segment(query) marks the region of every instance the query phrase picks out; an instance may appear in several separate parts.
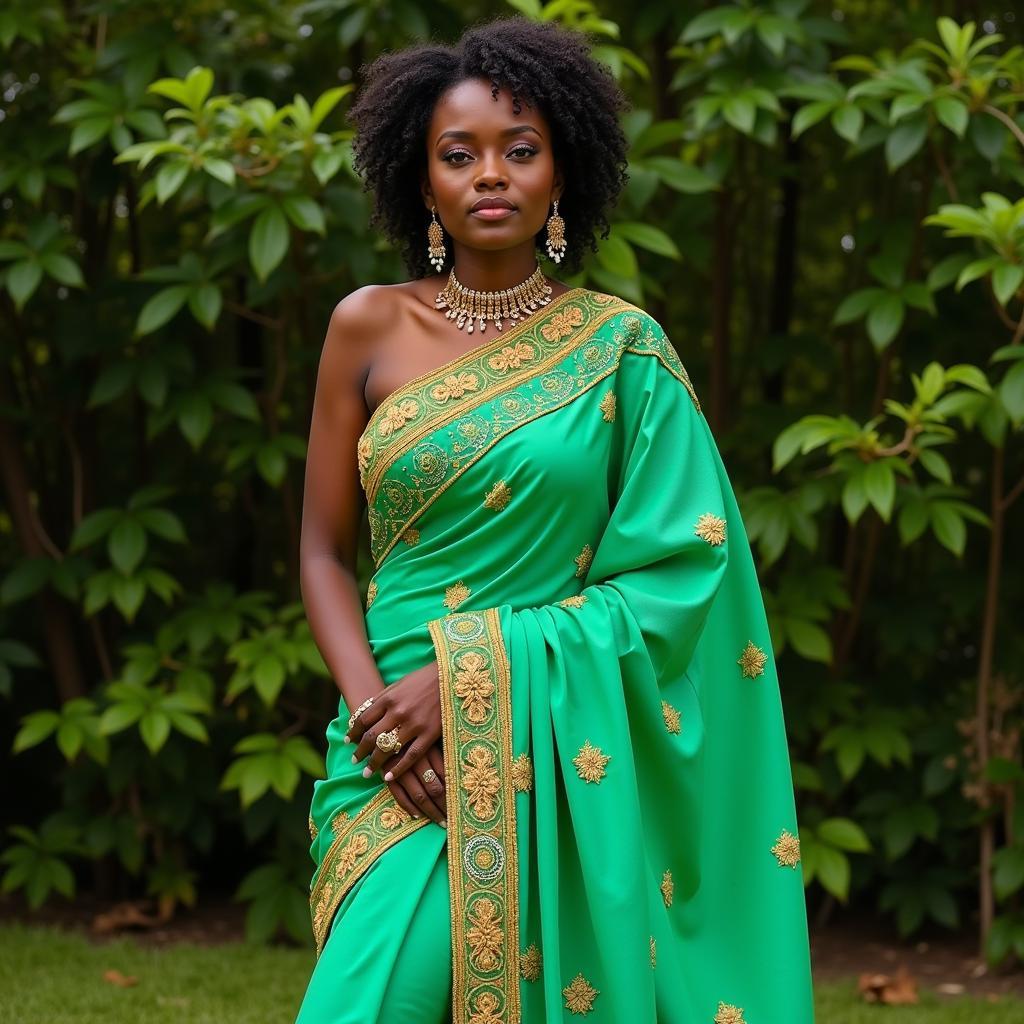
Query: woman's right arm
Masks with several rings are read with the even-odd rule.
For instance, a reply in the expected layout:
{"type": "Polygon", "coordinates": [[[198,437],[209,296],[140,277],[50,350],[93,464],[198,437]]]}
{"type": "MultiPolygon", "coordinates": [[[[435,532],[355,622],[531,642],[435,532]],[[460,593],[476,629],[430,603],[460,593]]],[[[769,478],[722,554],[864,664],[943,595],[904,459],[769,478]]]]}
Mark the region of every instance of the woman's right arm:
{"type": "Polygon", "coordinates": [[[364,502],[355,455],[357,441],[368,420],[362,385],[370,362],[370,348],[376,329],[370,314],[377,286],[369,286],[353,292],[336,305],[328,326],[319,364],[308,443],[300,541],[300,582],[302,597],[313,637],[349,709],[354,711],[365,699],[378,695],[385,688],[369,647],[356,575],[358,533],[364,502]]]}

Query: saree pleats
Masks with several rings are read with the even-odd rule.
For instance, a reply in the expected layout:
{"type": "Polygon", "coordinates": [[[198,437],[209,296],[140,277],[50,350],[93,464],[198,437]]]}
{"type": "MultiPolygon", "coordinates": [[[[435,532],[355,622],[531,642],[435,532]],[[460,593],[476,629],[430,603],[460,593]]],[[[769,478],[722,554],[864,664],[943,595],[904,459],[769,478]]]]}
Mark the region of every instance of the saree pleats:
{"type": "Polygon", "coordinates": [[[328,729],[328,778],[316,784],[311,817],[316,865],[310,902],[320,957],[300,1018],[303,1024],[355,1020],[451,1020],[458,1024],[551,1024],[577,1015],[606,1024],[812,1024],[812,991],[798,833],[780,693],[754,564],[730,482],[687,374],[659,325],[639,309],[597,292],[574,288],[538,317],[404,388],[375,412],[359,444],[376,564],[367,616],[369,643],[386,683],[434,659],[439,671],[450,828],[407,818],[377,779],[364,780],[341,740],[348,709],[328,729]],[[419,955],[446,968],[424,978],[409,959],[427,918],[448,959],[419,955]],[[423,1006],[446,1002],[450,1016],[408,1016],[394,992],[431,988],[423,1006]],[[377,1016],[338,1016],[354,998],[377,1016]],[[373,906],[376,879],[396,913],[373,906]],[[365,961],[367,941],[380,959],[365,961]]]}

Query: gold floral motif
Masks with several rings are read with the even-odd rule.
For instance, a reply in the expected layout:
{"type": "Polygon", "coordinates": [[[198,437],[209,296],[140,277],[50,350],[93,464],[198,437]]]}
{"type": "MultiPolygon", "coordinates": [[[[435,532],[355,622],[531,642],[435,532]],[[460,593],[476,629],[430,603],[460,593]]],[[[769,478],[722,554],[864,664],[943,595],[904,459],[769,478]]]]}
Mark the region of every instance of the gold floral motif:
{"type": "Polygon", "coordinates": [[[717,1012],[714,1018],[714,1024],[746,1024],[743,1015],[743,1009],[720,1001],[717,1012]]]}
{"type": "Polygon", "coordinates": [[[419,529],[413,527],[409,527],[401,533],[401,538],[408,546],[414,546],[418,544],[421,538],[419,529]]]}
{"type": "Polygon", "coordinates": [[[495,760],[493,752],[482,744],[476,744],[469,751],[464,760],[462,787],[468,794],[468,802],[476,817],[481,820],[489,820],[495,813],[495,797],[500,791],[500,780],[495,767],[495,760]]]}
{"type": "Polygon", "coordinates": [[[763,674],[767,659],[765,652],[749,640],[747,645],[737,662],[742,668],[742,677],[755,678],[763,674]]]}
{"type": "Polygon", "coordinates": [[[506,372],[512,368],[518,368],[525,362],[535,359],[536,351],[533,346],[525,342],[517,342],[513,345],[502,347],[501,352],[490,357],[488,363],[491,368],[502,373],[506,372]]]}
{"type": "Polygon", "coordinates": [[[342,851],[335,868],[335,877],[340,878],[350,872],[357,859],[366,853],[369,848],[369,839],[365,834],[359,833],[348,843],[342,851]]]}
{"type": "Polygon", "coordinates": [[[587,543],[575,558],[577,569],[574,576],[581,578],[585,577],[592,563],[594,553],[589,543],[587,543]]]}
{"type": "Polygon", "coordinates": [[[549,342],[554,342],[571,334],[575,328],[583,324],[583,310],[578,306],[571,306],[566,310],[555,313],[550,317],[550,322],[541,329],[542,336],[549,342]]]}
{"type": "Polygon", "coordinates": [[[410,815],[401,807],[397,805],[386,809],[381,814],[380,821],[381,825],[385,830],[390,831],[398,827],[410,819],[410,815]]]}
{"type": "Polygon", "coordinates": [[[616,412],[616,396],[613,390],[608,389],[599,403],[599,407],[603,415],[604,422],[610,422],[614,421],[616,412]]]}
{"type": "Polygon", "coordinates": [[[508,504],[511,499],[512,491],[503,479],[496,482],[488,492],[483,503],[483,507],[497,511],[503,510],[508,504]]]}
{"type": "Polygon", "coordinates": [[[455,680],[454,691],[457,697],[461,700],[464,716],[472,724],[479,725],[485,721],[491,710],[491,699],[494,693],[494,687],[489,670],[489,661],[481,654],[474,651],[467,651],[455,660],[456,669],[454,673],[455,680]]]}
{"type": "Polygon", "coordinates": [[[491,992],[483,992],[475,999],[473,1011],[468,1019],[468,1024],[504,1024],[506,1018],[498,1013],[500,1005],[499,999],[491,992]]]}
{"type": "Polygon", "coordinates": [[[600,783],[606,773],[605,766],[611,760],[610,756],[604,755],[599,747],[593,747],[588,739],[574,758],[573,762],[576,766],[579,777],[590,783],[600,783]]]}
{"type": "Polygon", "coordinates": [[[663,699],[662,704],[662,712],[665,724],[668,731],[673,734],[679,734],[681,731],[681,712],[663,699]]]}
{"type": "Polygon", "coordinates": [[[528,754],[521,753],[513,761],[511,767],[511,777],[513,786],[517,792],[527,792],[533,789],[533,771],[532,762],[528,754]]]}
{"type": "Polygon", "coordinates": [[[487,898],[477,900],[467,918],[471,926],[466,933],[466,939],[470,949],[470,958],[477,970],[489,972],[494,970],[499,964],[503,939],[502,921],[494,901],[487,898]]]}
{"type": "Polygon", "coordinates": [[[578,595],[573,595],[557,602],[558,606],[578,608],[581,607],[586,603],[588,599],[586,595],[580,594],[578,595]]]}
{"type": "Polygon", "coordinates": [[[478,391],[479,381],[477,375],[470,372],[463,371],[456,374],[452,374],[445,377],[443,382],[434,386],[431,391],[431,396],[440,403],[444,403],[453,398],[461,398],[465,393],[478,391]]]}
{"type": "Polygon", "coordinates": [[[364,435],[360,439],[357,446],[357,461],[360,480],[364,479],[366,470],[373,452],[373,442],[372,437],[368,435],[364,435]]]}
{"type": "Polygon", "coordinates": [[[726,520],[710,513],[705,513],[698,517],[695,526],[695,534],[712,546],[717,546],[724,543],[726,534],[726,520]]]}
{"type": "Polygon", "coordinates": [[[366,598],[366,608],[368,611],[377,596],[378,592],[378,586],[376,581],[371,581],[368,586],[366,598]]]}
{"type": "Polygon", "coordinates": [[[460,580],[455,584],[446,588],[443,604],[453,611],[457,608],[470,596],[471,592],[470,588],[466,586],[464,582],[460,580]]]}
{"type": "Polygon", "coordinates": [[[349,815],[345,812],[339,812],[333,818],[331,824],[333,835],[337,838],[348,826],[350,822],[349,815]]]}
{"type": "Polygon", "coordinates": [[[662,877],[660,888],[664,903],[666,907],[671,907],[674,896],[674,882],[671,870],[666,869],[662,877]]]}
{"type": "Polygon", "coordinates": [[[657,945],[654,936],[652,935],[649,940],[650,963],[652,968],[656,968],[657,958],[657,945]]]}
{"type": "Polygon", "coordinates": [[[419,404],[411,399],[405,399],[400,402],[390,405],[385,411],[377,428],[379,435],[383,438],[387,438],[405,426],[407,422],[415,417],[419,411],[419,404]]]}
{"type": "Polygon", "coordinates": [[[592,1010],[594,1001],[599,994],[598,990],[594,989],[582,974],[577,974],[576,978],[567,986],[563,988],[562,993],[565,1000],[565,1008],[574,1014],[587,1014],[592,1010]]]}
{"type": "Polygon", "coordinates": [[[520,973],[524,979],[531,982],[535,981],[539,978],[542,968],[542,956],[536,944],[531,944],[524,953],[521,954],[520,961],[520,973]]]}
{"type": "Polygon", "coordinates": [[[780,866],[796,867],[800,860],[800,839],[784,829],[775,844],[771,849],[780,866]]]}
{"type": "Polygon", "coordinates": [[[311,840],[316,841],[318,834],[318,830],[313,819],[310,813],[308,820],[309,831],[311,838],[311,840]]]}

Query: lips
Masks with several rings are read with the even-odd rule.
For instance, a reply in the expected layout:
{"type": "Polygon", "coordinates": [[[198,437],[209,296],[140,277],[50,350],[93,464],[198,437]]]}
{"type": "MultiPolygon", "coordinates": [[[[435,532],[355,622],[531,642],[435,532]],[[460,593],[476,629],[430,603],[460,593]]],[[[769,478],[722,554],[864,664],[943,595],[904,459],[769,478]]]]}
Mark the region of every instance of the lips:
{"type": "Polygon", "coordinates": [[[475,202],[470,208],[470,212],[477,212],[490,209],[501,210],[514,210],[517,208],[508,200],[501,197],[482,197],[475,202]]]}

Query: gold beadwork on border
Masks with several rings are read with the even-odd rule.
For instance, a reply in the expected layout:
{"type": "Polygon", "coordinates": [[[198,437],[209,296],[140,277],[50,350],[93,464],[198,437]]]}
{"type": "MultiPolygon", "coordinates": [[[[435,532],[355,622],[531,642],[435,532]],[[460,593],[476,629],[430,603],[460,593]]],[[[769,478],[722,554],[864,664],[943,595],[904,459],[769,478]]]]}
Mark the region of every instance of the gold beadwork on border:
{"type": "Polygon", "coordinates": [[[671,870],[666,869],[663,875],[659,886],[665,906],[669,908],[672,904],[674,896],[674,882],[671,870]]]}
{"type": "Polygon", "coordinates": [[[771,849],[780,866],[796,867],[800,860],[800,842],[799,837],[792,834],[784,828],[781,834],[771,849]]]}
{"type": "Polygon", "coordinates": [[[579,753],[573,758],[573,762],[577,769],[578,776],[588,783],[600,783],[606,773],[605,767],[612,757],[603,754],[600,747],[593,747],[588,739],[580,749],[579,753]]]}
{"type": "Polygon", "coordinates": [[[559,606],[577,608],[582,607],[588,600],[587,596],[583,594],[579,594],[577,595],[573,595],[556,602],[559,606]]]}
{"type": "Polygon", "coordinates": [[[616,396],[613,390],[608,389],[600,401],[599,406],[604,421],[609,423],[614,421],[616,412],[616,396]]]}
{"type": "Polygon", "coordinates": [[[311,841],[316,841],[318,834],[318,830],[311,814],[308,816],[308,824],[311,841]]]}
{"type": "Polygon", "coordinates": [[[681,731],[681,712],[668,702],[663,700],[662,703],[662,711],[664,722],[669,733],[678,735],[681,731]]]}
{"type": "Polygon", "coordinates": [[[657,944],[654,936],[651,935],[649,941],[650,964],[652,968],[656,968],[657,962],[657,944]]]}
{"type": "Polygon", "coordinates": [[[720,1001],[718,1007],[714,1020],[714,1024],[746,1024],[743,1015],[743,1009],[720,1001]]]}
{"type": "Polygon", "coordinates": [[[471,594],[470,588],[461,580],[455,584],[446,588],[445,594],[445,598],[442,603],[452,611],[456,610],[471,594]]]}
{"type": "Polygon", "coordinates": [[[310,897],[310,905],[317,956],[322,952],[333,917],[344,896],[379,856],[405,836],[430,822],[427,818],[413,819],[396,801],[387,787],[381,790],[349,821],[346,814],[336,815],[335,824],[340,817],[344,822],[322,860],[310,897]]]}
{"type": "Polygon", "coordinates": [[[409,527],[401,533],[401,540],[410,546],[416,546],[420,541],[421,537],[419,528],[409,527]]]}
{"type": "Polygon", "coordinates": [[[712,546],[717,546],[724,543],[726,534],[726,520],[711,513],[705,513],[698,517],[695,526],[695,534],[712,546]]]}
{"type": "Polygon", "coordinates": [[[369,610],[377,596],[378,592],[378,586],[376,581],[370,581],[367,591],[366,598],[366,610],[369,610]]]}
{"type": "Polygon", "coordinates": [[[751,641],[748,641],[747,645],[737,662],[741,667],[743,677],[756,678],[763,674],[767,659],[765,652],[751,641]]]}
{"type": "Polygon", "coordinates": [[[532,944],[521,954],[520,963],[520,969],[521,975],[526,981],[533,982],[538,979],[542,971],[543,961],[542,955],[536,944],[532,944]]]}
{"type": "Polygon", "coordinates": [[[582,974],[577,974],[573,981],[562,990],[566,1008],[573,1014],[585,1015],[592,1011],[595,998],[600,994],[587,980],[582,974]]]}
{"type": "Polygon", "coordinates": [[[519,1024],[520,998],[518,859],[512,774],[510,668],[497,608],[484,610],[452,614],[428,623],[438,666],[449,825],[447,838],[452,947],[452,1024],[519,1024]],[[478,654],[491,678],[494,696],[482,721],[473,721],[457,691],[457,673],[469,654],[478,654]]]}
{"type": "Polygon", "coordinates": [[[331,821],[332,834],[336,837],[340,835],[343,831],[349,827],[351,819],[347,813],[343,811],[336,814],[331,821]]]}
{"type": "Polygon", "coordinates": [[[526,753],[521,753],[512,761],[511,778],[514,789],[518,792],[527,792],[533,789],[533,768],[531,758],[526,753]]]}
{"type": "Polygon", "coordinates": [[[577,566],[575,576],[579,578],[585,577],[592,563],[594,554],[590,544],[588,542],[574,559],[577,566]]]}
{"type": "Polygon", "coordinates": [[[511,490],[505,481],[502,479],[496,482],[488,492],[483,503],[483,507],[496,511],[501,511],[505,509],[510,502],[512,494],[511,490]]]}

